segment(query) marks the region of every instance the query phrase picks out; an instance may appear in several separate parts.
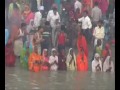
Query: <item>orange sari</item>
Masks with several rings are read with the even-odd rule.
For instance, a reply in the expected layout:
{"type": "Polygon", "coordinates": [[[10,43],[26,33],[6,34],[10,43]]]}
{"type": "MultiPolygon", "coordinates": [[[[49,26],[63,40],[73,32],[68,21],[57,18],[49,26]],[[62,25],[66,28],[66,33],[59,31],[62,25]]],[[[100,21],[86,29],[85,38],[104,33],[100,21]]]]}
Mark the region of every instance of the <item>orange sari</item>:
{"type": "Polygon", "coordinates": [[[37,54],[35,52],[31,53],[31,55],[29,57],[28,62],[29,70],[36,72],[39,72],[41,70],[41,66],[42,65],[38,64],[33,63],[37,61],[39,62],[43,59],[42,58],[39,54],[37,54]]]}
{"type": "Polygon", "coordinates": [[[80,71],[88,71],[88,60],[85,54],[84,53],[83,59],[85,60],[82,60],[82,56],[83,55],[79,54],[77,56],[77,63],[76,61],[77,65],[77,70],[80,71]]]}

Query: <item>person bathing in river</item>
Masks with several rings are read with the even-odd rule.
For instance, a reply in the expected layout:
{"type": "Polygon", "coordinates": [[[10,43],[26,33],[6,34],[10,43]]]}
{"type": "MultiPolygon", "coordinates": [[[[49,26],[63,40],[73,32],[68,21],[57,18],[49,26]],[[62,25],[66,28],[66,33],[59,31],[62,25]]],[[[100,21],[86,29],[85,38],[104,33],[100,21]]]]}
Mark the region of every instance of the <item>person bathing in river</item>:
{"type": "Polygon", "coordinates": [[[43,56],[39,55],[38,50],[38,46],[34,46],[34,50],[30,55],[28,61],[28,66],[29,70],[35,72],[39,72],[41,69],[42,57],[43,56]]]}
{"type": "Polygon", "coordinates": [[[78,35],[77,44],[78,52],[80,52],[82,46],[84,50],[84,52],[85,54],[88,59],[88,47],[85,36],[83,35],[81,31],[78,31],[78,35]]]}
{"type": "Polygon", "coordinates": [[[100,56],[97,52],[94,56],[94,60],[92,62],[92,72],[101,72],[102,70],[102,62],[100,58],[100,56]]]}
{"type": "Polygon", "coordinates": [[[114,72],[114,65],[112,59],[111,61],[111,56],[107,56],[107,57],[103,64],[103,71],[106,72],[114,72]]]}
{"type": "Polygon", "coordinates": [[[77,56],[77,62],[76,60],[77,66],[77,71],[88,71],[88,57],[87,59],[85,52],[84,54],[84,50],[83,47],[80,47],[81,50],[79,52],[77,56]]]}
{"type": "Polygon", "coordinates": [[[49,62],[48,50],[47,49],[43,49],[42,58],[43,64],[42,62],[41,70],[44,71],[48,71],[49,69],[49,65],[50,67],[49,62]]]}
{"type": "Polygon", "coordinates": [[[66,59],[67,70],[76,70],[76,57],[74,52],[72,48],[70,48],[66,59]]]}
{"type": "Polygon", "coordinates": [[[65,49],[60,49],[60,51],[58,57],[58,70],[66,70],[66,62],[65,49]]]}
{"type": "Polygon", "coordinates": [[[49,58],[50,70],[55,71],[59,70],[58,69],[58,59],[57,52],[55,48],[53,48],[51,52],[51,56],[49,58]]]}

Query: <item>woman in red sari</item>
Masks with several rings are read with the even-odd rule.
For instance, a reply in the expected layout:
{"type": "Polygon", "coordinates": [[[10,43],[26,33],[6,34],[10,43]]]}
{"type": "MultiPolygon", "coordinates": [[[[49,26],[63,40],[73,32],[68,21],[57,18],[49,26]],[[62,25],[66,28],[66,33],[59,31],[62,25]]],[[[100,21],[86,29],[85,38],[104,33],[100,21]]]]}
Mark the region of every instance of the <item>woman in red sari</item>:
{"type": "Polygon", "coordinates": [[[86,57],[88,58],[88,48],[87,44],[86,39],[83,35],[81,31],[78,32],[77,47],[79,52],[80,52],[81,48],[79,47],[83,47],[86,57]]]}
{"type": "Polygon", "coordinates": [[[107,43],[105,46],[105,48],[102,53],[103,61],[104,63],[104,61],[107,57],[108,56],[112,57],[110,56],[112,56],[111,53],[110,45],[107,43]]]}
{"type": "Polygon", "coordinates": [[[88,71],[88,60],[85,53],[84,54],[84,50],[83,47],[80,47],[80,50],[77,56],[77,63],[76,61],[77,65],[77,71],[88,71]]]}
{"type": "Polygon", "coordinates": [[[15,66],[15,62],[16,58],[14,54],[13,47],[13,43],[11,42],[13,42],[11,38],[6,45],[5,48],[5,62],[6,66],[12,67],[15,66]]]}

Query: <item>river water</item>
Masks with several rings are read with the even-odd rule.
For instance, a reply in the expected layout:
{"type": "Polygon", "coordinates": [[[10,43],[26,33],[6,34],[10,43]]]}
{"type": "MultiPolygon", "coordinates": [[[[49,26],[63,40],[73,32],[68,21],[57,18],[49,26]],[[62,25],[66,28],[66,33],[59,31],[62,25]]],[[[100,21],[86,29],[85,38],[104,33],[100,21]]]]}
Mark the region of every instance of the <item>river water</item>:
{"type": "Polygon", "coordinates": [[[89,71],[88,72],[84,72],[68,71],[59,71],[55,72],[51,71],[41,72],[38,73],[30,72],[26,70],[19,67],[15,67],[10,68],[6,67],[5,72],[5,90],[115,90],[115,74],[113,73],[103,73],[97,72],[99,73],[93,73],[89,71]]]}

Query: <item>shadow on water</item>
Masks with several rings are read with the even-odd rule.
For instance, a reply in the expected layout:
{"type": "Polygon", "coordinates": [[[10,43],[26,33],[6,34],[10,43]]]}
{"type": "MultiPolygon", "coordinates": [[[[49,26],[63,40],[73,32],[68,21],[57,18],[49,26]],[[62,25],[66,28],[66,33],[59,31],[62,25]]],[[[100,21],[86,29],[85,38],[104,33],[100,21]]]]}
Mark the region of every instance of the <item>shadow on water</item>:
{"type": "Polygon", "coordinates": [[[19,67],[14,67],[10,68],[6,67],[5,72],[5,90],[115,90],[115,77],[114,73],[103,73],[97,72],[99,73],[93,73],[89,71],[90,72],[85,72],[67,71],[42,71],[38,73],[30,72],[26,70],[22,69],[19,67]]]}

